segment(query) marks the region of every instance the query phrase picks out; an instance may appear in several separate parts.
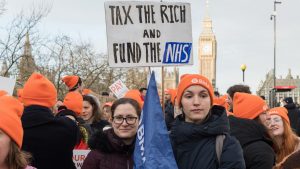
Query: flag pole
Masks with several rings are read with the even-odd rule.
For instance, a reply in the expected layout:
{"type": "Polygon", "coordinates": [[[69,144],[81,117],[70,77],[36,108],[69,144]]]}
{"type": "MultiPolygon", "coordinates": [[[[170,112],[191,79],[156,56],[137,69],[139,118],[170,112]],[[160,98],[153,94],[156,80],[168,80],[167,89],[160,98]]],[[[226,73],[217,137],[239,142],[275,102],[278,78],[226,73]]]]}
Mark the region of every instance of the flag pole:
{"type": "MultiPolygon", "coordinates": [[[[162,79],[162,109],[164,115],[165,110],[164,112],[165,108],[164,99],[164,66],[162,66],[162,73],[161,71],[162,79]]],[[[162,2],[162,0],[159,1],[162,2]]]]}
{"type": "Polygon", "coordinates": [[[164,98],[164,92],[165,94],[164,89],[164,66],[162,66],[161,77],[162,75],[162,110],[164,114],[165,110],[164,112],[165,109],[164,98]]]}

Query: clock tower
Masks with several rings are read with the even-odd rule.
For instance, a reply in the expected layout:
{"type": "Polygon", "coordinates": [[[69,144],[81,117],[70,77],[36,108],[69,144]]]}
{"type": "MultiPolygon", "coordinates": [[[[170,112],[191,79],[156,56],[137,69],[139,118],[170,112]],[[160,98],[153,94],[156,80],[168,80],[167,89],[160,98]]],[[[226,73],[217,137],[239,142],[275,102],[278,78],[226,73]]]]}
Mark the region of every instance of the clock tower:
{"type": "Polygon", "coordinates": [[[214,88],[216,88],[216,61],[217,45],[216,38],[213,32],[212,27],[212,21],[208,14],[208,1],[206,1],[206,9],[205,16],[203,22],[203,29],[200,35],[198,43],[198,54],[200,70],[200,74],[206,77],[210,80],[213,85],[214,88]]]}

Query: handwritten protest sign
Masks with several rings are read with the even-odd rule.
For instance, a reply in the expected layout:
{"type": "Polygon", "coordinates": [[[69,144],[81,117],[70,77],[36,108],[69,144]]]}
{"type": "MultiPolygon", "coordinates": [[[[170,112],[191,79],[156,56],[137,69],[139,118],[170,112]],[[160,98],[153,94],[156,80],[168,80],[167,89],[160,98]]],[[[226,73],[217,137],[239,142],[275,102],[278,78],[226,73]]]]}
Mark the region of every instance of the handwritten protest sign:
{"type": "Polygon", "coordinates": [[[118,80],[110,86],[109,87],[110,90],[114,93],[117,98],[122,98],[128,91],[129,90],[123,82],[120,79],[118,80]]]}
{"type": "Polygon", "coordinates": [[[82,166],[85,159],[90,151],[91,150],[73,150],[73,161],[75,165],[75,166],[77,169],[81,169],[82,166]]]}
{"type": "Polygon", "coordinates": [[[191,9],[189,3],[171,2],[149,2],[127,1],[105,1],[106,26],[109,61],[110,67],[129,67],[152,66],[168,66],[193,64],[192,47],[191,9]]]}
{"type": "Polygon", "coordinates": [[[5,77],[1,77],[0,75],[0,90],[4,90],[5,91],[10,95],[14,94],[13,93],[14,88],[16,80],[14,79],[9,78],[5,77]]]}

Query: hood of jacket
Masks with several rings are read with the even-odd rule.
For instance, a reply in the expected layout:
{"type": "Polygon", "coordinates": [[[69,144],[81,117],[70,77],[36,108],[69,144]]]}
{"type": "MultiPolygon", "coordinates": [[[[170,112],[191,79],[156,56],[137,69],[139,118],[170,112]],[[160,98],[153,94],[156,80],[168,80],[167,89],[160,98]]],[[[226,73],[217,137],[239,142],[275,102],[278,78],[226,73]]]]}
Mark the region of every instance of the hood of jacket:
{"type": "Polygon", "coordinates": [[[294,103],[291,103],[284,105],[285,108],[289,110],[290,109],[296,109],[296,105],[294,103]]]}
{"type": "Polygon", "coordinates": [[[192,140],[196,140],[200,139],[204,137],[215,136],[222,134],[229,133],[229,122],[224,107],[220,106],[213,106],[210,111],[210,115],[206,121],[200,124],[185,122],[183,115],[177,116],[171,130],[171,135],[172,140],[175,140],[177,144],[179,144],[192,140]]]}
{"type": "Polygon", "coordinates": [[[231,135],[235,136],[239,141],[242,147],[243,147],[253,142],[258,141],[263,141],[270,145],[271,146],[273,146],[273,143],[268,133],[266,128],[261,124],[254,120],[239,118],[233,116],[229,116],[230,125],[231,131],[231,135]]]}
{"type": "Polygon", "coordinates": [[[31,127],[44,124],[49,122],[53,121],[55,117],[54,116],[52,112],[49,108],[42,106],[34,105],[32,105],[24,108],[24,112],[21,118],[22,120],[22,124],[24,128],[31,127]]]}

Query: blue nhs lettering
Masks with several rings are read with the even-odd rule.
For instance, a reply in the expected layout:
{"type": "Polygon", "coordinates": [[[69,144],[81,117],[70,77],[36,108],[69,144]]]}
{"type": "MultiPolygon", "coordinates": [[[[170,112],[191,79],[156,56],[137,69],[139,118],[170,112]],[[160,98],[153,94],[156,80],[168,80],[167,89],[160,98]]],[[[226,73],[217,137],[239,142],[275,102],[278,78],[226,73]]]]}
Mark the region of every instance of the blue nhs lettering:
{"type": "Polygon", "coordinates": [[[192,43],[173,42],[172,42],[167,42],[165,46],[165,49],[163,57],[163,63],[188,63],[190,59],[190,55],[192,46],[192,43]]]}

